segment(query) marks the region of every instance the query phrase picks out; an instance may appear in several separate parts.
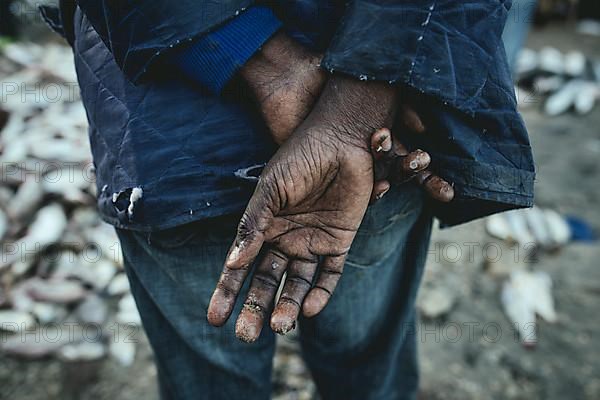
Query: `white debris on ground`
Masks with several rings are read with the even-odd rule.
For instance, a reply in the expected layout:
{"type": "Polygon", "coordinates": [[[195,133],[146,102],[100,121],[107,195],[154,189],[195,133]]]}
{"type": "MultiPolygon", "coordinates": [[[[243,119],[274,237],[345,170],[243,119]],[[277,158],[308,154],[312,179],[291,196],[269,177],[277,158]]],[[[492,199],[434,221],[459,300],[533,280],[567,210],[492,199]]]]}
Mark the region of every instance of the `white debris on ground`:
{"type": "MultiPolygon", "coordinates": [[[[100,220],[95,207],[96,190],[87,133],[87,119],[80,100],[70,48],[59,45],[11,44],[0,50],[0,75],[3,85],[0,107],[0,163],[2,175],[0,186],[0,237],[2,241],[0,264],[0,353],[21,360],[54,360],[79,366],[109,357],[124,367],[131,367],[141,351],[144,365],[149,363],[147,342],[138,336],[141,320],[122,266],[122,257],[114,229],[100,220]]],[[[276,394],[274,398],[287,398],[288,393],[296,393],[298,399],[313,399],[317,391],[299,354],[298,342],[287,337],[275,358],[275,392],[285,393],[284,397],[276,394]]],[[[131,216],[137,202],[144,197],[142,188],[132,188],[127,211],[131,216]]],[[[145,390],[154,391],[151,381],[145,390]]],[[[78,379],[80,371],[71,372],[78,379]]]]}
{"type": "Polygon", "coordinates": [[[538,315],[548,322],[553,323],[557,321],[557,317],[551,292],[552,284],[550,276],[546,273],[541,271],[533,272],[522,270],[515,270],[510,274],[510,279],[505,282],[502,289],[501,298],[504,309],[506,313],[518,330],[523,344],[527,346],[533,346],[537,343],[536,322],[536,315],[538,315]]]}
{"type": "MultiPolygon", "coordinates": [[[[484,272],[494,279],[504,281],[500,295],[500,304],[509,320],[525,346],[533,347],[537,342],[536,331],[537,327],[536,314],[551,324],[557,320],[552,294],[552,281],[548,274],[538,269],[542,268],[538,262],[539,252],[556,252],[570,241],[571,233],[568,222],[554,210],[536,207],[528,209],[515,210],[493,215],[485,219],[485,230],[489,236],[484,243],[470,243],[472,249],[481,249],[481,261],[484,272]]],[[[426,279],[420,291],[417,305],[423,317],[427,319],[444,319],[460,299],[461,289],[443,269],[438,264],[428,265],[429,279],[426,279]]],[[[439,263],[440,252],[444,261],[452,263],[454,259],[459,260],[453,253],[461,250],[457,243],[447,243],[441,251],[436,252],[434,247],[434,260],[439,263]]],[[[470,253],[468,257],[471,262],[475,262],[475,255],[470,253]]],[[[463,261],[466,255],[459,254],[463,261]]]]}
{"type": "MultiPolygon", "coordinates": [[[[0,188],[0,334],[4,335],[0,345],[0,350],[6,354],[29,359],[52,357],[71,362],[97,360],[109,354],[124,365],[131,365],[135,356],[135,344],[126,328],[138,327],[141,323],[123,268],[118,241],[113,228],[101,222],[95,210],[95,180],[88,141],[86,114],[80,101],[71,48],[56,44],[39,45],[13,43],[0,48],[0,75],[2,79],[0,110],[0,165],[2,176],[0,188]],[[48,330],[57,330],[58,341],[48,330]],[[122,337],[127,332],[129,339],[122,337]]],[[[131,193],[132,205],[143,196],[140,189],[131,193]]]]}
{"type": "Polygon", "coordinates": [[[450,288],[442,285],[431,285],[433,286],[424,285],[421,289],[418,304],[422,316],[426,318],[437,318],[446,315],[452,308],[456,300],[456,292],[450,288]]]}
{"type": "Polygon", "coordinates": [[[509,246],[518,247],[523,259],[510,263],[507,268],[506,262],[492,263],[488,267],[488,271],[497,271],[501,269],[508,278],[504,283],[501,293],[501,301],[506,314],[516,328],[524,346],[533,347],[538,343],[536,315],[542,317],[546,322],[553,323],[557,321],[557,317],[552,296],[552,281],[549,275],[543,271],[535,270],[535,262],[525,263],[524,260],[535,261],[535,253],[539,251],[550,252],[557,251],[571,241],[573,236],[567,219],[554,210],[535,206],[529,209],[515,210],[490,216],[486,220],[485,228],[488,234],[503,241],[509,246]],[[532,270],[527,269],[532,266],[532,270]]]}
{"type": "Polygon", "coordinates": [[[556,116],[573,109],[577,114],[582,115],[590,113],[600,98],[600,61],[587,58],[582,51],[571,51],[564,53],[553,47],[547,46],[537,51],[523,48],[517,60],[518,87],[516,91],[520,106],[526,107],[543,100],[543,111],[550,116],[556,116]]]}
{"type": "Polygon", "coordinates": [[[530,245],[547,249],[556,249],[568,243],[571,238],[571,233],[570,228],[567,222],[562,216],[552,209],[545,209],[535,206],[529,209],[521,209],[493,215],[486,219],[486,230],[492,236],[501,240],[518,244],[522,246],[530,245]]]}
{"type": "MultiPolygon", "coordinates": [[[[23,239],[42,208],[58,204],[67,222],[60,239],[42,250],[25,252],[25,257],[0,268],[0,324],[8,322],[1,346],[0,366],[0,386],[14,398],[67,398],[61,392],[75,374],[63,375],[63,370],[74,364],[78,374],[85,363],[102,358],[102,364],[91,364],[100,373],[96,382],[86,384],[77,398],[157,399],[156,376],[148,343],[114,345],[114,338],[127,338],[130,325],[117,324],[117,320],[138,321],[138,316],[127,317],[133,308],[112,228],[99,222],[93,204],[94,183],[86,178],[70,181],[51,179],[57,168],[46,159],[61,156],[90,173],[89,150],[68,150],[87,148],[85,115],[75,90],[73,101],[43,102],[54,98],[50,91],[56,82],[74,82],[69,50],[61,46],[10,46],[10,59],[0,53],[0,77],[4,83],[9,75],[16,84],[7,86],[11,95],[0,104],[0,160],[11,160],[0,184],[0,233],[4,251],[15,252],[6,245],[23,239]],[[47,129],[65,136],[69,143],[50,150],[44,146],[51,141],[42,134],[47,129]],[[54,341],[36,341],[41,336],[56,338],[54,320],[76,328],[54,341]],[[96,341],[89,340],[90,333],[76,327],[97,323],[107,335],[96,341]],[[57,294],[40,290],[50,280],[74,282],[57,294]],[[38,99],[20,86],[25,81],[48,92],[38,99]],[[34,179],[23,179],[23,171],[48,177],[40,184],[34,179]],[[47,357],[44,362],[29,363],[20,360],[47,357]],[[29,128],[42,133],[25,140],[29,128]],[[130,364],[133,356],[134,368],[115,367],[117,363],[130,364]],[[29,105],[17,100],[24,92],[29,105]],[[52,63],[41,62],[54,53],[52,63]],[[42,300],[51,296],[59,302],[42,300]]],[[[539,211],[508,221],[503,215],[486,234],[486,221],[481,220],[449,230],[435,230],[419,300],[421,312],[419,344],[423,398],[435,399],[542,398],[600,398],[600,368],[598,362],[598,328],[594,313],[597,308],[600,277],[598,246],[571,242],[559,245],[542,227],[539,211]],[[513,320],[536,318],[536,351],[524,351],[521,345],[532,331],[513,331],[513,320]],[[540,291],[546,297],[545,306],[555,301],[557,324],[548,324],[537,299],[531,299],[530,291],[540,291]],[[518,238],[537,238],[534,254],[524,254],[518,238]],[[551,282],[542,277],[546,273],[553,278],[551,282]]],[[[600,224],[597,208],[600,142],[597,132],[600,114],[597,108],[584,117],[570,112],[550,120],[533,109],[523,110],[535,149],[538,168],[537,199],[545,207],[580,215],[597,228],[600,224]]],[[[316,388],[302,359],[295,331],[279,339],[273,373],[274,399],[317,399],[316,388]]],[[[552,43],[564,54],[582,43],[560,28],[538,35],[534,49],[552,43]]],[[[546,93],[555,92],[566,82],[562,74],[551,73],[536,83],[546,93]]],[[[571,72],[576,66],[577,56],[571,59],[571,72]]]]}
{"type": "MultiPolygon", "coordinates": [[[[424,282],[419,292],[417,304],[421,316],[426,323],[444,322],[453,311],[463,295],[468,298],[473,296],[457,276],[471,274],[466,270],[456,270],[457,266],[463,263],[482,266],[481,273],[486,275],[486,280],[501,283],[498,306],[501,307],[515,335],[525,347],[532,348],[538,344],[538,316],[551,325],[559,320],[555,309],[552,279],[544,269],[546,259],[555,257],[570,243],[576,240],[592,243],[596,240],[594,236],[586,231],[584,236],[578,239],[568,219],[553,209],[535,206],[528,209],[521,209],[492,215],[477,223],[486,230],[479,235],[485,241],[460,243],[443,241],[436,243],[435,238],[430,251],[424,282]]],[[[449,326],[456,323],[450,321],[449,326]]]]}

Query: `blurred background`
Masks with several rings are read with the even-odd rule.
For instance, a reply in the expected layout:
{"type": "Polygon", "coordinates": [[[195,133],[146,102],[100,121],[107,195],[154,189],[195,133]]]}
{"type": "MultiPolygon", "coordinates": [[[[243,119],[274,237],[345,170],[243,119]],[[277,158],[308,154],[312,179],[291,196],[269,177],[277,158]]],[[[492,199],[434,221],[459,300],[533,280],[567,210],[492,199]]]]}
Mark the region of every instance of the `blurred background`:
{"type": "MultiPolygon", "coordinates": [[[[423,399],[600,399],[600,330],[597,310],[600,303],[600,248],[596,239],[600,228],[600,106],[600,3],[596,0],[520,0],[512,8],[504,38],[513,69],[519,106],[528,127],[537,165],[536,207],[530,210],[506,213],[447,230],[435,230],[418,305],[421,317],[416,334],[419,340],[423,399]]],[[[111,227],[101,222],[95,210],[95,183],[86,130],[86,116],[80,101],[70,48],[44,25],[36,9],[40,1],[0,0],[0,334],[0,399],[157,399],[155,366],[123,271],[118,242],[111,227]]],[[[293,334],[279,340],[273,377],[276,399],[316,399],[316,389],[299,355],[298,345],[293,334]]]]}

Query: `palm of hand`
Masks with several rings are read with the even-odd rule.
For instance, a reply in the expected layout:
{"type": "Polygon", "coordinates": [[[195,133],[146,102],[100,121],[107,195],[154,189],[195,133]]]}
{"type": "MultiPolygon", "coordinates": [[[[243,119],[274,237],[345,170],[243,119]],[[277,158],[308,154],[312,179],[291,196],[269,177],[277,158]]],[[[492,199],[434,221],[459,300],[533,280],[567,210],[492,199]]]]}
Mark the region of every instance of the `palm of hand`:
{"type": "Polygon", "coordinates": [[[279,301],[271,319],[271,328],[283,334],[291,329],[301,309],[307,317],[316,315],[325,307],[340,278],[346,257],[369,202],[373,185],[373,161],[368,151],[355,144],[343,141],[322,129],[313,129],[299,131],[281,148],[266,167],[238,227],[238,234],[230,252],[208,310],[208,321],[215,326],[223,325],[231,313],[237,297],[250,270],[251,263],[262,251],[249,292],[236,324],[236,335],[242,340],[251,342],[258,338],[264,320],[273,308],[276,293],[285,272],[287,276],[279,301]]]}
{"type": "Polygon", "coordinates": [[[317,104],[302,124],[277,152],[265,169],[238,227],[238,234],[229,253],[207,311],[207,318],[212,325],[221,327],[229,318],[255,258],[260,254],[248,293],[236,323],[236,337],[251,342],[257,339],[267,317],[271,314],[271,327],[275,332],[284,333],[292,329],[300,311],[308,318],[318,314],[326,305],[340,278],[346,257],[367,208],[373,189],[373,159],[369,150],[368,137],[375,127],[389,120],[396,92],[385,85],[362,83],[340,77],[329,81],[317,104]],[[278,287],[287,272],[278,302],[274,304],[278,287]],[[371,105],[383,103],[382,110],[374,109],[371,105]]]}
{"type": "MultiPolygon", "coordinates": [[[[336,147],[324,132],[320,130],[302,132],[285,146],[269,164],[265,170],[256,191],[264,201],[255,205],[251,203],[246,214],[252,219],[259,218],[265,241],[290,258],[316,262],[317,256],[344,257],[348,251],[368,205],[373,185],[372,159],[368,152],[351,144],[345,144],[336,147]]],[[[240,226],[241,230],[247,229],[244,217],[240,226]]]]}

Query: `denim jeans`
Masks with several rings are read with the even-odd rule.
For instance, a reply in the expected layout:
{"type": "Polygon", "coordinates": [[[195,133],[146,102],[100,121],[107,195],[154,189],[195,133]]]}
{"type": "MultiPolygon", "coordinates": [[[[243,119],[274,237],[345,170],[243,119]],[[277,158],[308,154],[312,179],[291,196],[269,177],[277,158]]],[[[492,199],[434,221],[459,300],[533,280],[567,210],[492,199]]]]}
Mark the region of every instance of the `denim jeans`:
{"type": "MultiPolygon", "coordinates": [[[[343,276],[330,302],[317,317],[299,320],[300,338],[303,356],[312,374],[322,399],[413,399],[416,395],[418,383],[415,325],[415,298],[422,273],[430,237],[431,217],[420,189],[412,184],[394,188],[367,212],[348,257],[343,276]]],[[[232,316],[224,327],[214,328],[207,323],[206,310],[228,249],[234,237],[239,214],[207,220],[153,233],[118,230],[131,287],[155,356],[162,399],[269,399],[271,392],[271,373],[275,342],[274,334],[266,325],[261,336],[253,345],[236,340],[234,333],[235,320],[248,288],[246,284],[232,316]]]]}
{"type": "Polygon", "coordinates": [[[517,58],[525,42],[534,18],[537,5],[537,0],[514,0],[508,14],[502,37],[506,52],[509,65],[514,76],[515,70],[517,58]]]}

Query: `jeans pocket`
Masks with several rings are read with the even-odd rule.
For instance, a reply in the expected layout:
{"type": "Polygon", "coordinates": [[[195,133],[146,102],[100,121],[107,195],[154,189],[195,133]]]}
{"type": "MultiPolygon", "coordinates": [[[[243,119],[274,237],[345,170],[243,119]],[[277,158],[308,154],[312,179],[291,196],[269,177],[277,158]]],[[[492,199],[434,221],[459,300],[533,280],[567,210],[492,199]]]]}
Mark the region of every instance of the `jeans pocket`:
{"type": "Polygon", "coordinates": [[[398,251],[406,240],[414,224],[420,216],[423,206],[423,191],[414,184],[405,184],[391,189],[382,199],[368,209],[358,231],[347,259],[347,265],[358,267],[370,267],[378,264],[389,257],[394,251],[398,251]]]}
{"type": "Polygon", "coordinates": [[[194,222],[163,230],[149,233],[148,236],[148,242],[153,246],[168,250],[181,248],[185,246],[200,245],[221,244],[229,239],[233,240],[240,216],[223,216],[194,222]]]}

